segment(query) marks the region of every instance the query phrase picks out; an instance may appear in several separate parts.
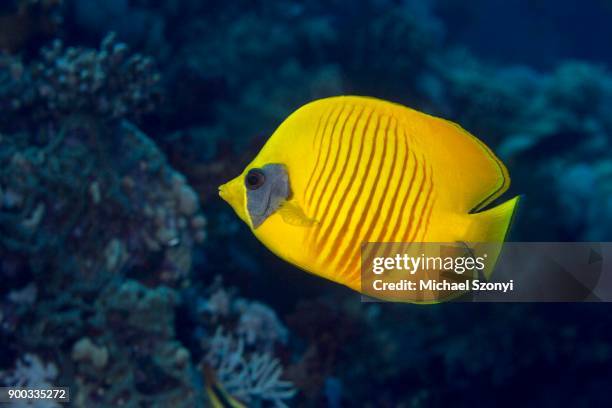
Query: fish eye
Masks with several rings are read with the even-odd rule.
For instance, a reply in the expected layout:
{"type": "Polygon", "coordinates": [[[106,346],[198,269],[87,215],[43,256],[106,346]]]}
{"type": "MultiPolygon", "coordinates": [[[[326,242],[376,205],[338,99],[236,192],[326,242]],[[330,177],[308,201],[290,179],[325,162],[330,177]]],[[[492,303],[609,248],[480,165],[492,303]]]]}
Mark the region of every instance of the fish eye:
{"type": "Polygon", "coordinates": [[[265,176],[263,172],[259,169],[251,169],[247,174],[245,179],[245,183],[246,187],[250,190],[255,190],[259,188],[264,184],[265,180],[265,176]]]}

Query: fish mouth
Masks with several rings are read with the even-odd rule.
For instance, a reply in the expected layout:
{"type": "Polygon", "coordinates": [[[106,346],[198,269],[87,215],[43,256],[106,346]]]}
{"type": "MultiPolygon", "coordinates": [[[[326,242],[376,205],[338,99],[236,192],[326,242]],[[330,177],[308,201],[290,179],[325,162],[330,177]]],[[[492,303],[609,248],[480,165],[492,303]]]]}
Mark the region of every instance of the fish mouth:
{"type": "Polygon", "coordinates": [[[236,199],[238,195],[234,184],[230,181],[219,186],[218,189],[218,194],[220,198],[229,204],[233,206],[233,203],[236,199]]]}
{"type": "Polygon", "coordinates": [[[228,203],[236,213],[244,222],[249,223],[247,213],[246,215],[245,201],[245,197],[243,197],[243,188],[242,179],[240,176],[218,187],[218,193],[221,199],[228,203]]]}
{"type": "Polygon", "coordinates": [[[219,197],[226,201],[227,201],[227,189],[226,184],[224,184],[218,187],[218,193],[219,197]]]}

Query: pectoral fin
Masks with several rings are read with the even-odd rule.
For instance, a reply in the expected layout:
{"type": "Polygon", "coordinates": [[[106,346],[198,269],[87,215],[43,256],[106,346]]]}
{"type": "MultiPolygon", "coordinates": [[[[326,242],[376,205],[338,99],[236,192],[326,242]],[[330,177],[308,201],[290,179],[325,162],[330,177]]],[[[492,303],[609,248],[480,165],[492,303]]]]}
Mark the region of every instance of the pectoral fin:
{"type": "Polygon", "coordinates": [[[277,211],[282,218],[285,223],[292,225],[302,227],[310,227],[316,224],[317,221],[307,216],[299,205],[293,201],[284,201],[280,206],[277,211]]]}

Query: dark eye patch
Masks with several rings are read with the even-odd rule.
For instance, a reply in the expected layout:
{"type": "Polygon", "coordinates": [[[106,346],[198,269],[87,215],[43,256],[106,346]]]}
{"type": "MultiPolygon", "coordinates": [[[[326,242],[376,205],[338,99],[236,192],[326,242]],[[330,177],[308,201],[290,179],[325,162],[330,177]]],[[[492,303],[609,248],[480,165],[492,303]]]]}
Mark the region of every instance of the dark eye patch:
{"type": "Polygon", "coordinates": [[[281,203],[289,197],[290,193],[289,180],[287,170],[285,166],[281,164],[268,164],[257,169],[251,169],[245,177],[245,184],[247,196],[247,210],[253,226],[255,228],[259,227],[266,219],[278,209],[281,203]]]}
{"type": "Polygon", "coordinates": [[[245,178],[245,185],[247,189],[251,190],[255,190],[259,188],[264,184],[266,179],[265,175],[263,171],[259,169],[251,169],[247,174],[245,178]]]}

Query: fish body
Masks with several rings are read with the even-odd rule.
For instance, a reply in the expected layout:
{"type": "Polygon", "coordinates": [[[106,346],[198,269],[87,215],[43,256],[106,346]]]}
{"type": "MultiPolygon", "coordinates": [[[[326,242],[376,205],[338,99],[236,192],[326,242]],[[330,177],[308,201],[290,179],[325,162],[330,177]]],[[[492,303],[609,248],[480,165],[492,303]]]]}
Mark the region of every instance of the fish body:
{"type": "Polygon", "coordinates": [[[281,124],[255,158],[238,177],[220,187],[220,194],[252,230],[256,237],[275,254],[302,269],[360,291],[360,264],[362,244],[366,242],[503,242],[505,238],[518,197],[486,211],[478,212],[507,190],[510,180],[506,167],[484,143],[456,124],[394,103],[367,97],[341,96],[318,100],[305,105],[293,113],[281,124]]]}

